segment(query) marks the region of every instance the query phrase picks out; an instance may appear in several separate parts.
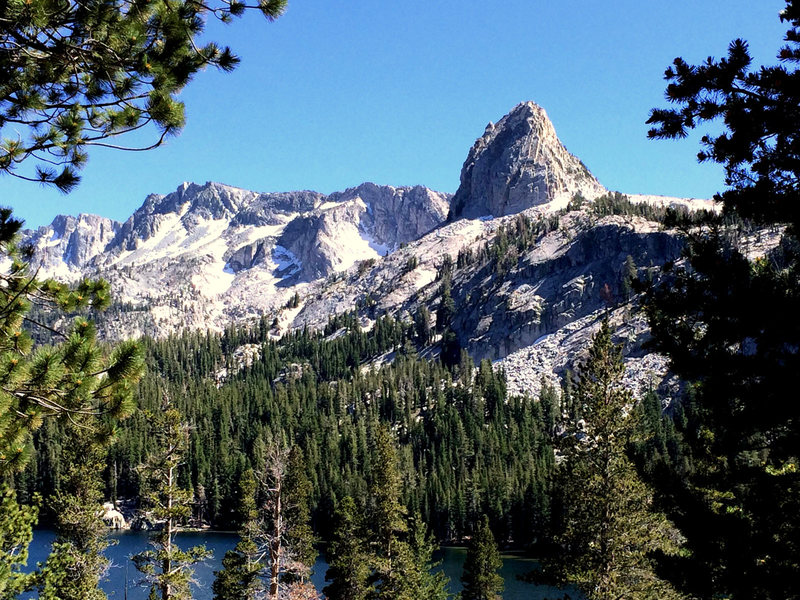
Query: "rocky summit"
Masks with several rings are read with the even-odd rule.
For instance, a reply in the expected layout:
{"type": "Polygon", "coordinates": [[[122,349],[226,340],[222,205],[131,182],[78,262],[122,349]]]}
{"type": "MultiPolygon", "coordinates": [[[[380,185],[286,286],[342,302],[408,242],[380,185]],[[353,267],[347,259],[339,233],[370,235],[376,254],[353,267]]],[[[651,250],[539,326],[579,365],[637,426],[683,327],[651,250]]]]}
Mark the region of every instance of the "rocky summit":
{"type": "Polygon", "coordinates": [[[554,128],[544,109],[532,102],[526,102],[518,105],[495,125],[490,122],[470,150],[461,172],[460,185],[453,199],[451,218],[475,218],[487,215],[497,217],[518,213],[528,208],[560,200],[564,203],[576,192],[590,198],[602,194],[605,190],[580,160],[568,152],[558,138],[554,128]]]}
{"type": "MultiPolygon", "coordinates": [[[[681,255],[682,235],[663,226],[659,217],[668,206],[688,210],[713,208],[709,201],[610,194],[578,159],[564,148],[543,108],[526,101],[487,129],[469,151],[455,196],[421,187],[392,187],[368,183],[328,195],[310,191],[259,193],[217,183],[183,184],[173,194],[148,196],[140,208],[123,223],[89,215],[58,216],[51,225],[23,233],[42,275],[73,281],[85,276],[109,279],[116,304],[97,320],[100,333],[110,339],[141,335],[161,336],[187,328],[220,330],[230,323],[263,320],[276,336],[295,328],[324,326],[331,316],[356,310],[364,328],[386,313],[412,321],[428,314],[432,326],[447,294],[456,306],[448,324],[461,345],[476,359],[487,358],[508,367],[510,388],[517,392],[535,391],[540,382],[565,370],[609,310],[636,376],[630,386],[664,374],[664,362],[640,350],[648,329],[632,303],[627,280],[633,267],[640,276],[681,255]]],[[[439,341],[435,333],[425,353],[436,355],[439,341]]]]}

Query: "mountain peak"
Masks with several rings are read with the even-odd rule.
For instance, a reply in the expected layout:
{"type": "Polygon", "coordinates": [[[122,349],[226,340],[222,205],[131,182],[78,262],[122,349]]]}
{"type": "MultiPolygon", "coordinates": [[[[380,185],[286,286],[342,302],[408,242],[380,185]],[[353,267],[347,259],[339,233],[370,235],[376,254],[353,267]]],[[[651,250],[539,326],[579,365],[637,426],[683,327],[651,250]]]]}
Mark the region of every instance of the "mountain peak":
{"type": "Polygon", "coordinates": [[[490,123],[472,147],[462,168],[460,185],[452,202],[451,218],[465,217],[470,218],[489,215],[497,217],[516,213],[531,207],[550,202],[562,196],[570,196],[576,192],[592,197],[603,193],[604,189],[578,158],[570,154],[560,141],[545,110],[534,102],[529,101],[518,104],[496,124],[490,123]]]}

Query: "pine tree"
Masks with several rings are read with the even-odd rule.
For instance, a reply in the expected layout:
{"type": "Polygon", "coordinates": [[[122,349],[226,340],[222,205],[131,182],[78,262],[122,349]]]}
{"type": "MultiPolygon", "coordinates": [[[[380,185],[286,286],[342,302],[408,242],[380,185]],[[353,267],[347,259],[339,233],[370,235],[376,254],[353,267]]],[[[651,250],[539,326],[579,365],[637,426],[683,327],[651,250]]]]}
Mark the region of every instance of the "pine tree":
{"type": "Polygon", "coordinates": [[[191,492],[181,487],[179,480],[179,469],[183,462],[188,444],[189,428],[179,411],[171,406],[167,395],[160,413],[151,415],[157,445],[155,451],[139,469],[146,486],[142,500],[153,520],[163,526],[153,537],[153,544],[157,549],[142,552],[132,557],[137,569],[143,573],[150,588],[150,597],[165,600],[187,600],[191,598],[190,583],[194,565],[211,555],[204,546],[196,546],[184,551],[175,542],[175,536],[180,526],[191,514],[191,492]]]}
{"type": "Polygon", "coordinates": [[[367,600],[371,591],[368,581],[370,572],[363,521],[352,497],[348,496],[340,501],[335,518],[337,524],[327,554],[329,567],[325,579],[332,582],[322,590],[328,600],[367,600]]]}
{"type": "MultiPolygon", "coordinates": [[[[102,448],[112,437],[118,422],[131,414],[134,407],[132,391],[143,370],[143,353],[139,342],[125,342],[110,350],[97,342],[93,325],[84,315],[76,316],[68,333],[39,323],[29,315],[32,307],[54,311],[80,312],[90,307],[101,310],[109,305],[109,285],[104,281],[83,281],[72,287],[49,280],[41,281],[30,274],[26,255],[20,252],[13,241],[22,223],[12,218],[10,210],[0,208],[0,257],[8,259],[0,276],[0,454],[0,476],[6,482],[8,476],[23,469],[31,456],[33,434],[45,424],[58,420],[64,423],[68,446],[65,488],[54,503],[60,514],[59,539],[43,576],[45,595],[59,593],[66,597],[100,597],[97,587],[104,563],[97,511],[102,498],[96,472],[102,465],[102,448]],[[35,348],[32,337],[25,326],[47,332],[55,342],[51,345],[35,348]]],[[[0,539],[19,541],[28,537],[20,528],[26,523],[32,526],[36,510],[16,506],[13,511],[14,519],[0,520],[0,539]]],[[[11,566],[7,586],[17,587],[16,567],[11,566]]],[[[18,547],[11,554],[24,557],[26,549],[18,547]]],[[[3,484],[0,494],[7,495],[3,484]]]]}
{"type": "Polygon", "coordinates": [[[293,454],[285,447],[273,442],[266,451],[264,458],[265,464],[259,476],[262,492],[266,497],[262,530],[259,535],[260,546],[266,558],[263,575],[268,581],[267,599],[275,600],[287,596],[305,594],[306,585],[316,554],[313,547],[313,535],[309,525],[308,495],[309,491],[302,454],[293,454]]]}
{"type": "Polygon", "coordinates": [[[414,329],[416,337],[420,345],[424,346],[428,344],[432,335],[430,323],[431,316],[429,311],[425,305],[420,305],[414,315],[414,329]]]}
{"type": "Polygon", "coordinates": [[[436,330],[441,333],[450,327],[455,311],[455,302],[451,294],[451,286],[449,273],[445,278],[441,286],[441,298],[436,317],[436,330]]]}
{"type": "Polygon", "coordinates": [[[286,516],[288,529],[287,534],[287,544],[292,550],[295,560],[304,567],[292,573],[287,574],[287,582],[307,580],[316,561],[317,552],[314,546],[316,539],[311,527],[310,504],[310,498],[312,487],[307,475],[305,459],[301,448],[295,444],[289,453],[286,471],[285,494],[286,516]]]}
{"type": "Polygon", "coordinates": [[[409,541],[411,564],[405,571],[411,585],[411,597],[429,600],[447,600],[452,597],[448,591],[449,580],[445,574],[436,568],[441,564],[433,561],[433,555],[437,545],[420,514],[416,513],[412,518],[409,524],[409,541]]]}
{"type": "MultiPolygon", "coordinates": [[[[76,172],[87,161],[86,150],[93,146],[120,148],[106,140],[154,125],[157,132],[149,148],[160,145],[167,136],[177,134],[184,125],[184,106],[176,97],[193,76],[210,64],[228,72],[239,62],[228,47],[221,48],[213,42],[199,43],[210,15],[226,23],[250,7],[246,3],[209,0],[180,4],[180,10],[164,0],[98,0],[78,1],[25,0],[0,3],[0,155],[0,172],[25,179],[54,185],[67,192],[79,182],[76,172]],[[19,173],[20,164],[28,160],[37,162],[32,172],[19,173]]],[[[287,0],[261,0],[256,7],[271,21],[284,11],[287,0]]]]}
{"type": "Polygon", "coordinates": [[[557,538],[562,552],[546,561],[545,570],[556,576],[558,582],[575,584],[591,600],[679,598],[670,585],[656,576],[652,555],[657,552],[672,554],[677,552],[677,533],[665,517],[652,509],[652,493],[638,476],[626,450],[635,431],[631,394],[620,384],[624,369],[621,347],[612,344],[609,322],[605,319],[593,339],[588,358],[581,367],[576,396],[583,416],[583,422],[570,424],[564,439],[561,491],[564,506],[563,525],[557,538]]]}
{"type": "Polygon", "coordinates": [[[23,568],[27,562],[28,554],[28,548],[33,536],[32,530],[38,516],[38,508],[21,505],[16,501],[14,492],[7,488],[0,491],[0,600],[12,600],[18,598],[22,592],[31,589],[35,582],[35,574],[24,572],[23,568]]]}
{"type": "Polygon", "coordinates": [[[760,598],[800,597],[800,495],[800,409],[792,394],[800,364],[800,170],[800,98],[796,92],[800,79],[800,2],[788,0],[779,18],[789,26],[777,57],[781,64],[754,67],[748,45],[741,39],[732,41],[722,59],[709,58],[696,66],[678,57],[665,73],[667,99],[674,107],[652,110],[650,138],[684,138],[690,130],[717,121],[716,135],[703,135],[698,159],[723,165],[726,190],[714,197],[723,206],[723,216],[701,229],[690,230],[686,259],[668,269],[648,294],[647,309],[656,349],[670,358],[671,368],[691,385],[692,407],[687,403],[684,439],[692,454],[693,468],[686,478],[680,474],[664,480],[665,501],[687,539],[688,556],[665,567],[684,589],[701,597],[760,598]],[[742,233],[778,241],[777,247],[758,258],[748,257],[748,249],[741,243],[742,233]]]}
{"type": "Polygon", "coordinates": [[[215,579],[212,585],[215,600],[254,600],[261,589],[260,574],[262,569],[261,556],[257,543],[260,529],[260,524],[256,501],[257,484],[253,471],[249,469],[243,473],[239,483],[240,505],[239,512],[241,523],[239,530],[240,539],[235,548],[226,552],[222,562],[222,570],[215,572],[215,579]]]}
{"type": "Polygon", "coordinates": [[[401,478],[398,468],[396,450],[390,433],[384,426],[378,426],[374,433],[374,445],[372,449],[374,464],[372,480],[369,491],[370,505],[370,522],[374,532],[375,554],[375,575],[380,579],[379,588],[383,594],[385,588],[396,587],[401,576],[397,571],[396,558],[398,554],[402,536],[407,532],[407,510],[400,504],[401,478]]]}
{"type": "Polygon", "coordinates": [[[52,310],[74,312],[89,308],[104,310],[110,303],[108,282],[84,280],[72,287],[50,280],[40,281],[29,273],[29,265],[13,241],[22,223],[14,220],[9,209],[0,209],[0,257],[7,257],[10,263],[0,275],[0,420],[0,475],[16,472],[25,467],[32,449],[32,435],[46,419],[58,417],[67,420],[74,416],[97,416],[90,424],[100,438],[109,439],[117,422],[131,413],[135,405],[132,396],[133,386],[143,372],[142,350],[137,342],[122,342],[109,353],[97,342],[93,323],[83,316],[75,317],[70,332],[63,332],[45,326],[27,316],[33,304],[52,310]],[[45,328],[59,343],[34,349],[33,339],[24,325],[45,328]]]}
{"type": "Polygon", "coordinates": [[[406,508],[400,503],[401,481],[395,444],[387,428],[380,426],[376,429],[373,451],[375,466],[369,493],[371,503],[370,520],[374,532],[373,569],[374,588],[372,596],[385,600],[414,600],[421,598],[439,599],[447,597],[446,587],[447,579],[431,573],[432,544],[428,538],[426,529],[417,515],[409,522],[406,508]]]}
{"type": "Polygon", "coordinates": [[[476,526],[467,548],[467,553],[463,569],[462,581],[464,588],[460,595],[461,600],[495,600],[499,598],[504,586],[503,578],[496,572],[502,567],[502,561],[493,535],[490,528],[488,517],[484,515],[476,526]]]}
{"type": "Polygon", "coordinates": [[[83,430],[76,426],[64,451],[65,472],[61,488],[51,501],[52,511],[56,516],[56,537],[50,554],[40,574],[41,587],[40,598],[44,600],[106,600],[106,595],[99,587],[108,567],[108,560],[103,553],[109,544],[106,524],[101,520],[103,495],[102,473],[106,456],[106,447],[98,443],[89,430],[83,430]]]}
{"type": "Polygon", "coordinates": [[[635,262],[631,255],[628,255],[622,267],[621,284],[622,295],[626,300],[630,299],[633,292],[633,288],[634,284],[637,280],[638,274],[638,270],[635,262]]]}

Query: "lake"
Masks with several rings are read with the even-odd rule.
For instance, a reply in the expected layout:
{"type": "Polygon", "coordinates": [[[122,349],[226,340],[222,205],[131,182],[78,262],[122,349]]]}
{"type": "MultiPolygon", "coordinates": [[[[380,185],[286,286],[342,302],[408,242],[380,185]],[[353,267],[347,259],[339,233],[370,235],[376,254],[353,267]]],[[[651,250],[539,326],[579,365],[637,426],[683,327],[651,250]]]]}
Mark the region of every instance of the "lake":
{"type": "MultiPolygon", "coordinates": [[[[110,599],[123,599],[126,579],[128,580],[128,600],[146,600],[148,591],[136,585],[140,575],[128,558],[147,548],[149,536],[146,532],[112,532],[109,537],[118,543],[108,548],[107,555],[111,562],[107,581],[102,585],[110,599]]],[[[211,589],[214,571],[219,569],[225,552],[235,546],[237,539],[236,535],[214,532],[181,533],[177,540],[182,549],[203,543],[214,553],[213,558],[195,567],[195,578],[198,584],[194,586],[193,599],[198,600],[211,600],[213,596],[211,589]]],[[[500,572],[505,581],[504,600],[542,600],[547,597],[559,599],[564,592],[544,586],[537,586],[520,581],[516,578],[536,567],[535,561],[514,555],[503,555],[503,566],[500,572]]],[[[455,593],[461,590],[460,578],[466,553],[465,548],[445,547],[438,552],[437,560],[443,561],[440,567],[450,579],[450,590],[455,593]]],[[[36,531],[30,550],[29,564],[33,565],[46,559],[54,534],[49,531],[36,531]]],[[[325,579],[326,562],[320,558],[316,563],[312,580],[319,591],[326,585],[325,579]]]]}

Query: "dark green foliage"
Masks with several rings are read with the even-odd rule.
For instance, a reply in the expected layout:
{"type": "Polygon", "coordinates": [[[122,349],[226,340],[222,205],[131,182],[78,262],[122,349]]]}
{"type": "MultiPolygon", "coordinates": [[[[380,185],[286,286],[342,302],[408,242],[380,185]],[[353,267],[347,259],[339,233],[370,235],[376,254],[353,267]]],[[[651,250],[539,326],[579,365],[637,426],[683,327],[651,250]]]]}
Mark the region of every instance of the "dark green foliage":
{"type": "Polygon", "coordinates": [[[656,574],[653,553],[674,555],[678,549],[676,532],[663,515],[653,510],[651,492],[638,476],[627,453],[628,447],[638,429],[631,409],[632,395],[620,385],[624,370],[621,348],[612,343],[608,321],[604,321],[599,332],[594,336],[588,359],[581,367],[576,394],[582,417],[582,421],[569,423],[562,442],[563,462],[559,470],[560,481],[559,488],[562,515],[556,537],[559,551],[545,560],[545,571],[559,583],[573,583],[589,598],[596,600],[678,598],[674,590],[656,574]]]}
{"type": "Polygon", "coordinates": [[[443,365],[452,368],[459,364],[462,350],[457,333],[448,327],[442,333],[440,348],[440,358],[443,365]]]}
{"type": "MultiPolygon", "coordinates": [[[[187,333],[158,341],[141,340],[147,352],[148,374],[139,385],[139,402],[144,410],[157,411],[162,405],[161,391],[166,389],[192,426],[185,462],[178,470],[184,486],[195,491],[195,518],[222,529],[238,529],[238,481],[246,468],[261,468],[257,440],[289,439],[303,451],[312,492],[309,497],[313,530],[324,539],[331,535],[331,515],[340,498],[349,495],[363,502],[373,460],[369,447],[370,423],[393,424],[401,451],[400,466],[406,484],[401,490],[401,503],[420,512],[439,540],[459,541],[468,531],[468,524],[480,514],[488,514],[497,537],[527,545],[542,534],[549,520],[549,474],[553,466],[552,444],[554,397],[542,402],[507,396],[502,374],[484,366],[477,384],[472,383],[473,366],[468,356],[458,353],[454,372],[411,355],[399,355],[393,364],[364,370],[364,362],[413,340],[413,327],[388,317],[379,317],[369,332],[361,330],[354,315],[334,317],[323,332],[298,331],[276,341],[268,339],[268,327],[230,328],[223,334],[187,333]],[[260,344],[262,356],[250,367],[239,371],[230,357],[238,346],[248,343],[260,344]],[[218,382],[214,375],[223,366],[231,374],[225,382],[218,382]],[[528,510],[527,502],[536,499],[536,510],[528,510]]],[[[105,479],[107,494],[129,499],[141,496],[141,478],[135,467],[156,450],[144,414],[136,414],[118,429],[118,442],[110,448],[105,479]]],[[[61,487],[63,431],[46,425],[37,436],[36,460],[18,480],[19,492],[27,497],[38,491],[48,496],[61,487]]]]}
{"type": "MultiPolygon", "coordinates": [[[[167,136],[177,134],[185,124],[184,106],[176,97],[196,73],[210,64],[228,72],[239,62],[230,49],[211,42],[199,44],[208,18],[214,16],[224,23],[243,13],[245,3],[216,1],[170,3],[163,0],[90,0],[86,1],[10,0],[0,6],[0,172],[55,186],[67,193],[80,181],[76,171],[86,163],[89,146],[119,147],[106,140],[145,128],[154,134],[150,148],[160,145],[167,136]],[[27,160],[34,163],[32,171],[20,173],[19,166],[27,160]]],[[[255,7],[271,21],[285,10],[286,0],[261,0],[255,7]]]]}
{"type": "Polygon", "coordinates": [[[628,255],[623,265],[621,277],[621,283],[620,288],[625,300],[629,300],[633,292],[634,286],[638,279],[638,269],[632,256],[628,255]]]}
{"type": "Polygon", "coordinates": [[[0,258],[7,261],[0,276],[0,448],[0,473],[4,515],[0,519],[0,597],[11,597],[30,585],[30,580],[19,575],[20,561],[24,560],[38,510],[13,503],[7,486],[16,476],[18,500],[38,505],[33,487],[49,486],[47,507],[58,516],[56,524],[58,535],[52,554],[36,580],[42,598],[104,599],[105,595],[97,588],[107,562],[101,554],[106,545],[103,527],[99,519],[103,487],[100,478],[105,459],[105,446],[111,441],[119,422],[133,411],[133,389],[143,370],[143,352],[140,344],[131,341],[110,349],[97,341],[93,324],[80,313],[90,308],[101,310],[109,305],[109,285],[105,282],[82,281],[72,287],[49,280],[39,281],[29,273],[29,253],[18,250],[13,240],[21,224],[12,218],[10,209],[0,209],[0,258]],[[49,314],[52,320],[71,312],[74,319],[66,332],[41,323],[31,315],[37,312],[49,314]],[[59,464],[57,471],[47,471],[48,460],[34,450],[33,438],[58,440],[48,448],[48,457],[59,464]],[[45,330],[55,343],[47,345],[37,344],[30,330],[45,330]],[[36,471],[42,468],[43,477],[37,478],[36,471]]]}
{"type": "Polygon", "coordinates": [[[566,207],[567,212],[580,210],[587,201],[587,200],[580,192],[576,192],[572,197],[566,207]]]}
{"type": "Polygon", "coordinates": [[[800,117],[797,112],[798,98],[796,88],[800,75],[796,65],[800,59],[800,8],[794,0],[787,0],[786,7],[780,14],[781,21],[789,23],[784,45],[777,56],[785,64],[751,69],[752,59],[746,42],[740,39],[731,42],[726,57],[720,60],[710,59],[697,67],[677,58],[664,74],[668,83],[666,96],[677,108],[652,110],[648,123],[654,125],[647,135],[652,138],[681,138],[702,123],[723,119],[725,130],[715,136],[709,134],[702,138],[703,149],[698,154],[698,160],[720,163],[725,167],[725,184],[731,188],[718,196],[727,211],[764,223],[789,223],[797,227],[800,223],[800,208],[797,202],[797,166],[800,117]]]}
{"type": "Polygon", "coordinates": [[[322,590],[328,600],[367,600],[372,589],[368,581],[371,571],[363,519],[352,497],[346,496],[341,501],[336,511],[335,520],[336,524],[327,554],[329,567],[326,573],[326,580],[332,582],[322,590]]]}
{"type": "Polygon", "coordinates": [[[753,68],[747,44],[741,40],[732,41],[724,58],[692,65],[678,57],[666,72],[667,98],[675,107],[651,111],[652,138],[680,138],[699,125],[719,120],[724,125],[717,135],[704,135],[698,159],[722,164],[728,189],[717,196],[726,215],[745,218],[765,227],[757,237],[781,237],[778,247],[761,258],[748,259],[740,232],[723,224],[692,233],[686,261],[665,273],[663,283],[650,292],[647,307],[657,349],[669,355],[675,372],[692,383],[679,426],[690,454],[688,468],[663,479],[665,500],[686,538],[690,556],[665,566],[679,584],[699,597],[789,599],[800,596],[800,495],[800,411],[792,393],[800,363],[800,257],[798,237],[800,222],[800,169],[798,165],[800,98],[796,91],[800,78],[800,4],[789,0],[779,18],[790,25],[778,57],[783,64],[753,68]]]}
{"type": "Polygon", "coordinates": [[[463,569],[461,580],[464,587],[460,595],[461,600],[494,600],[499,598],[504,586],[503,578],[497,572],[502,566],[502,561],[493,535],[490,527],[488,518],[484,515],[476,524],[467,548],[467,554],[463,569]]]}
{"type": "Polygon", "coordinates": [[[132,558],[137,569],[143,574],[150,589],[150,596],[166,600],[187,600],[191,598],[190,583],[194,565],[208,557],[209,553],[204,546],[197,546],[185,551],[178,547],[174,538],[179,528],[188,518],[191,512],[191,493],[181,485],[178,470],[188,446],[189,428],[179,411],[172,407],[166,396],[160,411],[149,415],[152,425],[151,434],[155,440],[155,448],[140,469],[145,486],[141,498],[146,516],[163,526],[153,536],[152,542],[155,549],[141,552],[132,558]]]}
{"type": "Polygon", "coordinates": [[[292,553],[293,560],[303,565],[305,569],[296,573],[288,573],[283,579],[289,583],[299,580],[305,580],[307,574],[311,572],[317,557],[317,552],[314,546],[316,540],[311,525],[310,505],[312,490],[302,449],[298,446],[294,446],[289,453],[286,469],[285,488],[285,515],[287,526],[286,542],[292,553]]]}
{"type": "Polygon", "coordinates": [[[690,212],[686,207],[676,207],[651,204],[647,202],[633,202],[625,195],[619,192],[612,192],[599,197],[592,202],[592,210],[596,216],[618,215],[639,216],[651,221],[659,222],[667,226],[687,225],[718,221],[718,219],[714,214],[704,210],[690,212]]]}
{"type": "Polygon", "coordinates": [[[36,582],[33,574],[22,572],[28,557],[28,548],[33,536],[33,527],[36,521],[38,510],[34,507],[20,505],[16,500],[12,491],[6,488],[0,490],[0,600],[13,600],[22,592],[30,588],[36,582]]]}
{"type": "Polygon", "coordinates": [[[395,444],[386,428],[379,425],[374,433],[372,452],[374,463],[368,494],[368,519],[372,533],[368,539],[373,549],[369,557],[373,568],[372,580],[374,587],[369,596],[383,600],[414,600],[421,598],[435,600],[447,598],[446,588],[447,580],[440,574],[431,574],[433,545],[428,538],[426,527],[417,514],[409,521],[406,508],[400,503],[401,477],[395,444]]]}
{"type": "Polygon", "coordinates": [[[431,316],[429,311],[426,306],[420,304],[414,316],[414,329],[417,341],[423,347],[427,345],[430,341],[432,333],[431,323],[430,325],[431,316]]]}
{"type": "MultiPolygon", "coordinates": [[[[90,424],[106,437],[111,436],[113,424],[131,413],[133,408],[132,386],[141,375],[143,367],[141,346],[134,342],[122,343],[110,352],[97,341],[93,324],[84,316],[75,317],[68,332],[52,332],[58,341],[57,345],[34,347],[33,338],[23,326],[33,303],[55,312],[59,310],[73,312],[90,307],[105,308],[110,300],[108,283],[83,281],[73,288],[50,280],[38,281],[28,273],[28,266],[12,242],[0,243],[0,255],[11,259],[9,269],[0,275],[0,330],[0,467],[0,474],[12,473],[23,468],[30,458],[32,435],[49,418],[67,419],[69,415],[81,415],[88,411],[104,417],[105,421],[95,420],[90,424]]],[[[0,237],[18,228],[8,212],[1,228],[0,237]]]]}
{"type": "Polygon", "coordinates": [[[790,574],[800,571],[800,551],[789,541],[800,536],[799,504],[797,499],[800,413],[787,390],[793,388],[795,375],[800,365],[795,343],[800,337],[796,316],[800,307],[800,264],[792,249],[788,264],[779,258],[750,262],[736,250],[720,245],[713,239],[695,241],[687,268],[678,268],[668,283],[653,293],[647,306],[657,348],[669,355],[675,370],[694,384],[694,402],[687,403],[684,439],[691,450],[693,471],[687,482],[676,476],[662,481],[673,483],[664,490],[693,552],[692,560],[676,569],[688,575],[687,588],[704,595],[716,589],[740,591],[742,597],[784,597],[793,587],[780,582],[794,581],[790,574]]]}
{"type": "Polygon", "coordinates": [[[457,269],[464,269],[476,265],[480,267],[487,265],[492,275],[504,275],[517,266],[520,257],[526,252],[532,249],[547,234],[558,229],[560,224],[560,218],[566,211],[545,216],[539,215],[535,220],[524,214],[517,215],[514,220],[500,225],[497,229],[492,240],[476,248],[467,246],[459,251],[455,265],[457,269]]]}
{"type": "Polygon", "coordinates": [[[436,319],[436,327],[437,331],[441,332],[450,327],[455,311],[455,303],[451,294],[450,280],[449,276],[442,282],[441,298],[437,312],[436,319]]]}
{"type": "Polygon", "coordinates": [[[411,255],[407,260],[403,268],[403,273],[408,273],[416,269],[419,263],[417,255],[411,255]]]}
{"type": "MultiPolygon", "coordinates": [[[[62,456],[65,466],[61,489],[51,501],[52,512],[56,517],[56,540],[40,575],[40,598],[50,600],[106,600],[106,595],[99,587],[108,567],[108,560],[102,553],[108,546],[107,528],[101,519],[103,499],[103,488],[101,477],[106,456],[106,448],[98,444],[88,429],[82,429],[77,425],[72,431],[62,456]]],[[[84,422],[89,419],[74,417],[84,422]]]]}
{"type": "Polygon", "coordinates": [[[235,548],[227,552],[222,561],[222,570],[215,572],[215,579],[212,586],[215,600],[254,600],[260,590],[260,573],[263,565],[258,561],[260,553],[257,542],[260,526],[256,500],[257,483],[253,471],[249,469],[242,474],[239,483],[239,509],[237,517],[240,523],[239,530],[240,539],[235,548]]]}

